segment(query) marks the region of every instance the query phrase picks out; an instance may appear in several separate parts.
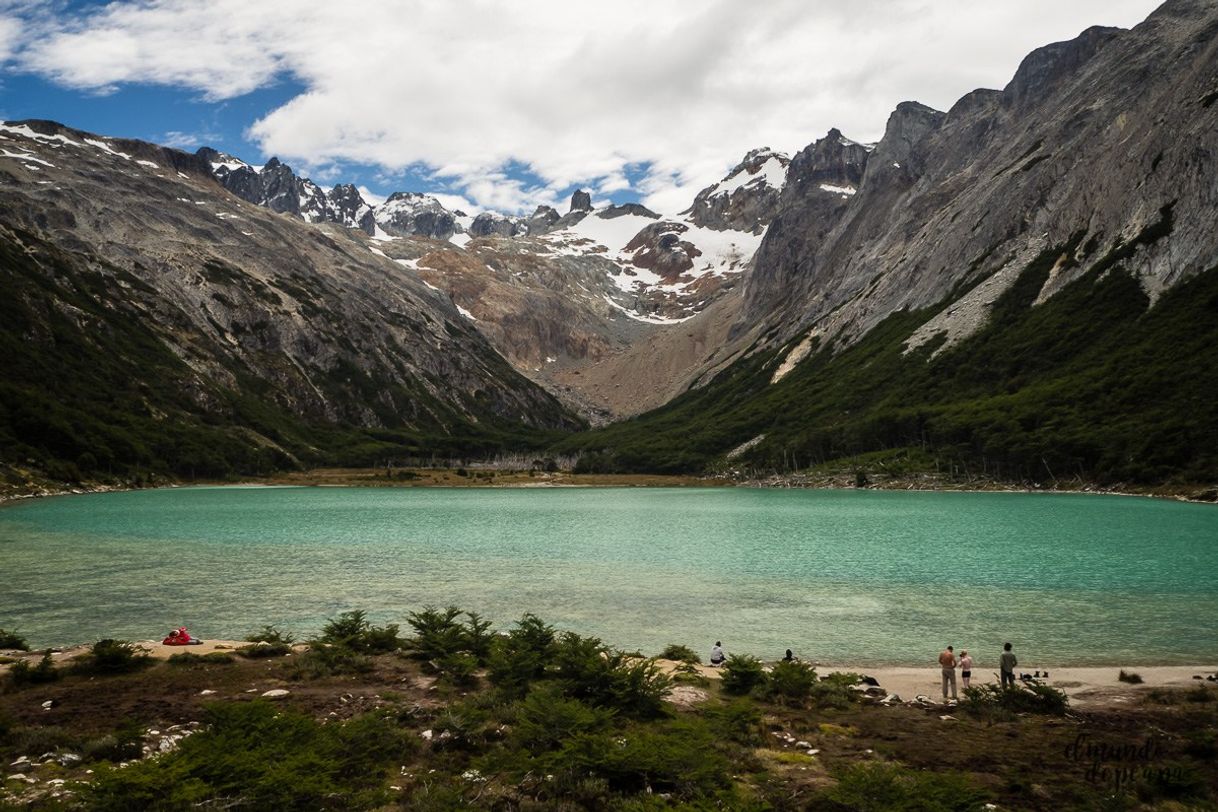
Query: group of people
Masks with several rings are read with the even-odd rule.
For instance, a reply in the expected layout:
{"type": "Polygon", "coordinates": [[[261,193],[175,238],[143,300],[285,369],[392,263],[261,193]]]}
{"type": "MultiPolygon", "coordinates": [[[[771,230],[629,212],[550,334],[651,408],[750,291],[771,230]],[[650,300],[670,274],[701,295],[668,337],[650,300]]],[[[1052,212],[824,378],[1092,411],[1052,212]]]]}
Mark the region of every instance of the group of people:
{"type": "MultiPolygon", "coordinates": [[[[952,645],[948,645],[940,654],[938,660],[942,674],[942,693],[944,700],[948,699],[950,689],[951,699],[957,699],[956,667],[960,667],[960,675],[964,690],[969,688],[972,674],[973,659],[967,650],[962,650],[958,658],[952,645]]],[[[1019,663],[1012,649],[1012,644],[1008,642],[1003,645],[1003,652],[1000,657],[999,666],[1001,684],[1002,688],[1015,687],[1015,669],[1019,663]]]]}
{"type": "MultiPolygon", "coordinates": [[[[956,669],[960,668],[960,677],[964,689],[969,689],[974,661],[968,651],[963,649],[958,657],[950,644],[940,654],[938,660],[942,674],[942,695],[945,700],[949,698],[949,688],[951,700],[958,699],[956,669]]],[[[999,660],[999,669],[1002,688],[1014,688],[1016,684],[1015,670],[1018,664],[1017,658],[1013,652],[1011,642],[1006,642],[999,660]]],[[[711,647],[709,662],[711,666],[718,667],[726,661],[727,656],[720,640],[711,647]]],[[[787,649],[783,660],[789,662],[796,659],[791,649],[787,649]]]]}

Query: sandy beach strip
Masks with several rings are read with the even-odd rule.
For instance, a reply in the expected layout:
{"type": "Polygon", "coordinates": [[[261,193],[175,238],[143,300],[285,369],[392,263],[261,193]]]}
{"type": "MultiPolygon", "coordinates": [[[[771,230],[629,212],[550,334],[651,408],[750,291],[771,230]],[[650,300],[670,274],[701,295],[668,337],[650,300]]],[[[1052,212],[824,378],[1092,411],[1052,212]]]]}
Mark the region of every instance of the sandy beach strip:
{"type": "MultiPolygon", "coordinates": [[[[1185,689],[1199,685],[1214,684],[1205,680],[1205,676],[1218,674],[1218,664],[1198,665],[1144,665],[1129,664],[1122,666],[1086,666],[1048,667],[1049,678],[1041,681],[1065,692],[1075,706],[1115,706],[1137,704],[1148,691],[1162,688],[1185,689]],[[1138,685],[1119,681],[1118,676],[1122,669],[1140,676],[1143,682],[1138,685]]],[[[898,694],[905,702],[921,695],[936,701],[941,699],[941,673],[939,667],[899,666],[862,667],[846,665],[813,664],[821,675],[839,672],[852,672],[874,677],[889,694],[898,694]]],[[[250,644],[244,641],[210,640],[200,645],[170,646],[154,640],[133,641],[153,659],[166,660],[176,654],[189,653],[201,655],[217,652],[230,652],[250,644]]],[[[55,651],[51,657],[56,664],[62,665],[88,652],[88,644],[55,651]]],[[[973,684],[998,683],[997,668],[974,667],[973,684]]],[[[705,665],[696,666],[698,672],[709,679],[720,679],[721,669],[705,665]]],[[[33,663],[42,657],[42,650],[35,652],[6,652],[7,656],[25,658],[33,663]]],[[[671,673],[681,664],[672,661],[658,660],[662,670],[671,673]]],[[[307,651],[307,645],[294,645],[295,652],[307,651]]],[[[957,670],[957,685],[963,697],[963,687],[957,670]]],[[[0,664],[0,674],[7,670],[7,666],[0,664]]],[[[1017,669],[1027,673],[1033,669],[1017,669]]]]}

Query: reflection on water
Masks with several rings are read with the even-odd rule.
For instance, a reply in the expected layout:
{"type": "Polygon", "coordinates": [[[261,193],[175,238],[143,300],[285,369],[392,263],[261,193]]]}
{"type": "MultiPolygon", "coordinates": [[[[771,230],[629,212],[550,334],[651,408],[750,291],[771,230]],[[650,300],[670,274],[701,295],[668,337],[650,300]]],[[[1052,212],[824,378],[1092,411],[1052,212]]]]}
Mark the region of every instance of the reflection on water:
{"type": "Polygon", "coordinates": [[[985,655],[1010,639],[1031,663],[1197,662],[1218,659],[1218,632],[1210,621],[1218,609],[1218,511],[1212,507],[1142,499],[1072,495],[851,492],[726,489],[565,489],[561,490],[193,488],[46,499],[0,508],[0,627],[20,629],[34,644],[62,644],[111,636],[146,639],[182,623],[206,637],[237,637],[267,622],[306,634],[339,611],[365,607],[377,621],[404,622],[407,613],[427,604],[454,604],[479,611],[505,626],[528,610],[559,626],[599,636],[622,648],[655,651],[673,641],[702,649],[721,638],[730,649],[777,657],[787,646],[809,658],[863,663],[923,663],[949,642],[985,655]]]}

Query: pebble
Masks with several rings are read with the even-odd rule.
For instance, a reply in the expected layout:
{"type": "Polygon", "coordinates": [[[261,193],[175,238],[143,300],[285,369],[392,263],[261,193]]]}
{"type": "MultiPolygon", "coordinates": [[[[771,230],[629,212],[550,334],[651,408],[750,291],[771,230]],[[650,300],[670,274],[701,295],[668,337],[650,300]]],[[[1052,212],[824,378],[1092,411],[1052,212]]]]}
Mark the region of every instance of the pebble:
{"type": "Polygon", "coordinates": [[[289,695],[290,691],[283,689],[272,689],[262,693],[260,697],[270,699],[281,699],[289,695]]]}
{"type": "Polygon", "coordinates": [[[200,691],[200,696],[208,696],[213,695],[217,692],[212,689],[204,689],[200,691]]]}

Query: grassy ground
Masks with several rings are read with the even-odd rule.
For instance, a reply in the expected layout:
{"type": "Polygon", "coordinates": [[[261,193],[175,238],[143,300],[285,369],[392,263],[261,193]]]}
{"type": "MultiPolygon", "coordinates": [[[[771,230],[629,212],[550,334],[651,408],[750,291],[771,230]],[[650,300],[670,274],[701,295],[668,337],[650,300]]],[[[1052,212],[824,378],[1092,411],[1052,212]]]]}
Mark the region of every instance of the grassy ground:
{"type": "Polygon", "coordinates": [[[725,694],[718,680],[679,676],[668,701],[654,711],[593,688],[607,672],[572,677],[571,652],[595,652],[578,639],[554,663],[565,679],[521,684],[503,679],[501,664],[471,670],[427,662],[415,648],[321,663],[307,654],[253,660],[221,654],[190,662],[158,662],[121,674],[67,673],[52,683],[5,687],[0,697],[0,753],[10,778],[3,783],[0,808],[123,808],[151,791],[150,808],[239,805],[249,808],[493,809],[983,809],[989,803],[1003,809],[1214,809],[1218,791],[1218,690],[1152,691],[1137,705],[1044,715],[967,702],[952,708],[862,703],[836,687],[799,699],[758,691],[740,698],[725,694]],[[221,788],[216,766],[244,777],[239,788],[221,788]],[[61,766],[51,756],[79,754],[84,761],[61,766]],[[290,692],[272,703],[259,697],[273,688],[290,692]],[[124,770],[112,770],[111,761],[132,761],[124,770]]]}

